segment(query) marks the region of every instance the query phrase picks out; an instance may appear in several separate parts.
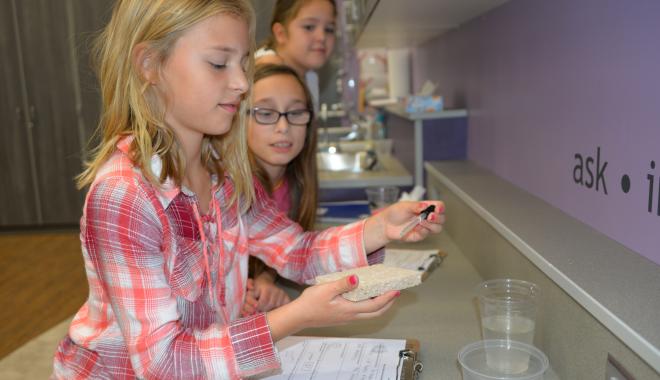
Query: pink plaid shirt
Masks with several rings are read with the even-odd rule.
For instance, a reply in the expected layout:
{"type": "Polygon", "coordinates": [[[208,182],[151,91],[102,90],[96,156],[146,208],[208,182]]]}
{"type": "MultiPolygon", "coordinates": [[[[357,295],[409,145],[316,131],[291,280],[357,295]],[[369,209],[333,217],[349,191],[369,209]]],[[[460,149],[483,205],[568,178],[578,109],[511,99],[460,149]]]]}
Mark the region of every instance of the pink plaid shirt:
{"type": "MultiPolygon", "coordinates": [[[[151,185],[126,155],[132,138],[126,138],[118,143],[118,149],[99,172],[87,195],[81,225],[81,240],[89,286],[89,297],[75,317],[55,356],[53,378],[70,379],[131,379],[136,377],[154,379],[230,379],[246,377],[279,368],[280,363],[264,313],[238,319],[245,296],[248,256],[255,255],[284,277],[299,282],[309,282],[317,275],[367,264],[363,241],[363,222],[319,232],[304,233],[299,226],[278,212],[261,187],[257,185],[257,202],[244,214],[240,215],[237,207],[226,206],[234,188],[228,176],[220,185],[214,178],[212,206],[207,215],[199,215],[196,197],[189,190],[178,188],[168,181],[159,189],[151,185]]],[[[157,176],[160,171],[160,161],[155,157],[151,166],[157,176]]]]}

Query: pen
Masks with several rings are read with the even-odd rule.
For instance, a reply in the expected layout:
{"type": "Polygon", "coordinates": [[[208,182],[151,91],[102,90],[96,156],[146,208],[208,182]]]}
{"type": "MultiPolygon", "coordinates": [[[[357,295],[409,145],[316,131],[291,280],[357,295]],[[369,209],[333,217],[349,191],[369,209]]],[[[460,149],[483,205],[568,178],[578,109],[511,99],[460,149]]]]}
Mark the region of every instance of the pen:
{"type": "Polygon", "coordinates": [[[401,232],[400,237],[401,238],[407,234],[417,225],[422,221],[427,219],[431,212],[435,211],[435,205],[431,205],[426,208],[420,212],[420,214],[412,219],[404,228],[401,232]]]}

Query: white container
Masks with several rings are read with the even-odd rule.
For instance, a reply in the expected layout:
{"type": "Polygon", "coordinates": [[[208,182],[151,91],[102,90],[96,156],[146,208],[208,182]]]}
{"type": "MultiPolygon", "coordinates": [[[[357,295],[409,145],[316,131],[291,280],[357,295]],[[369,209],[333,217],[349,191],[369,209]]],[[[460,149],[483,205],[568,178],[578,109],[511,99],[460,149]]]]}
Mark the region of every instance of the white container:
{"type": "Polygon", "coordinates": [[[550,364],[545,354],[535,347],[521,342],[506,340],[483,340],[466,345],[458,354],[458,359],[462,369],[463,380],[543,380],[544,375],[550,364]],[[497,358],[496,362],[486,359],[488,351],[490,359],[497,358]]]}
{"type": "Polygon", "coordinates": [[[389,49],[387,53],[389,92],[390,99],[396,99],[410,95],[411,91],[411,64],[410,49],[389,49]]]}

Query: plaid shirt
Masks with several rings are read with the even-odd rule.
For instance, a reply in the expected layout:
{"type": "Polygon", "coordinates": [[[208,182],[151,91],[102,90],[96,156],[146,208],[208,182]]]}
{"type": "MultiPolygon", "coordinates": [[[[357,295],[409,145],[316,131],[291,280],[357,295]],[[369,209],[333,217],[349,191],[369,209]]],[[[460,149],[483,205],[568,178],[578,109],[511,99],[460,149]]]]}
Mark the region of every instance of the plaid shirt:
{"type": "MultiPolygon", "coordinates": [[[[212,207],[207,215],[199,215],[196,197],[189,190],[176,187],[168,180],[160,189],[150,184],[132,162],[127,154],[131,138],[126,138],[118,143],[118,149],[99,172],[87,195],[81,225],[81,240],[89,286],[89,297],[75,317],[55,356],[53,378],[72,379],[130,379],[134,378],[173,379],[232,379],[250,376],[279,368],[279,360],[264,313],[238,319],[245,296],[248,256],[253,254],[286,278],[299,282],[309,282],[317,275],[367,264],[363,242],[363,222],[319,232],[303,233],[300,227],[278,212],[262,188],[257,185],[257,200],[245,214],[240,215],[237,207],[228,207],[227,203],[233,192],[232,182],[227,176],[221,184],[214,178],[212,207]]],[[[160,161],[155,157],[151,166],[157,176],[160,171],[160,161]]]]}

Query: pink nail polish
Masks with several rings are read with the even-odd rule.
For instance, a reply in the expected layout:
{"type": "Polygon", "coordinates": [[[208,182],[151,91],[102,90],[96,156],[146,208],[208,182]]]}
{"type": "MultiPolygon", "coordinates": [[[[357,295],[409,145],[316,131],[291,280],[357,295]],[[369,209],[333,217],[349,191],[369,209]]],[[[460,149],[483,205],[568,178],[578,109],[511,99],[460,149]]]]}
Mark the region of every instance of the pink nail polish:
{"type": "Polygon", "coordinates": [[[349,277],[349,281],[351,285],[356,285],[358,281],[358,279],[356,275],[352,275],[349,277]]]}
{"type": "Polygon", "coordinates": [[[401,294],[401,292],[400,291],[396,291],[395,297],[399,297],[401,294]]]}

